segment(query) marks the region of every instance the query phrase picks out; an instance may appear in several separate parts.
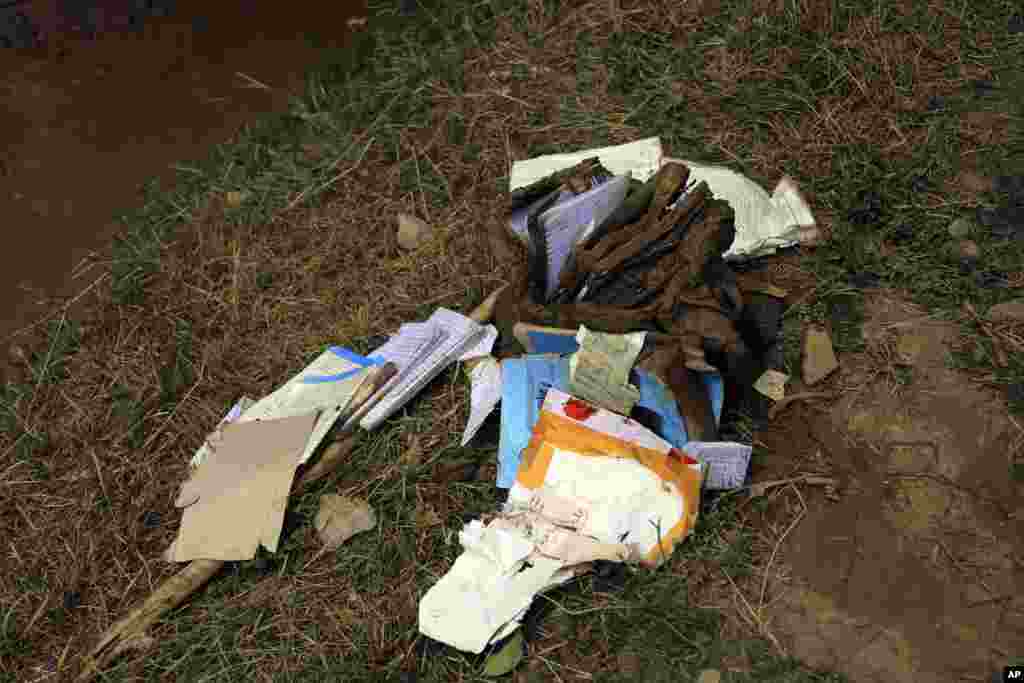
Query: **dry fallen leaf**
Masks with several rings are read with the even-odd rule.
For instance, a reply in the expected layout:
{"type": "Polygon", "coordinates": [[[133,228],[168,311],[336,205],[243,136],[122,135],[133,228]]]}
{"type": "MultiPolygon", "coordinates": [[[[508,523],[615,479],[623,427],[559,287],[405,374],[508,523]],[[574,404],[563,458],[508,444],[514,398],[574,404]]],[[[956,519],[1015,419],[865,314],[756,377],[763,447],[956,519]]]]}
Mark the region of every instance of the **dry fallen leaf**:
{"type": "Polygon", "coordinates": [[[247,198],[247,193],[239,191],[228,191],[225,196],[225,203],[230,208],[238,208],[247,198]]]}
{"type": "Polygon", "coordinates": [[[374,511],[365,501],[333,494],[326,494],[321,496],[319,509],[315,521],[316,532],[328,551],[340,547],[343,543],[356,534],[373,529],[376,525],[376,517],[374,511]]]}

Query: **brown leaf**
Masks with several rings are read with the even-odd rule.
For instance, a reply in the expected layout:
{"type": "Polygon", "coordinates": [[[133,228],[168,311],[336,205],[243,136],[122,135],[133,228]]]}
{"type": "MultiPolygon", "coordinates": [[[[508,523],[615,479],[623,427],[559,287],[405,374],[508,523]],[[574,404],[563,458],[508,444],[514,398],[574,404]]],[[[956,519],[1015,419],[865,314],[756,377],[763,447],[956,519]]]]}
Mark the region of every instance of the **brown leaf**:
{"type": "Polygon", "coordinates": [[[376,516],[372,508],[365,501],[333,494],[326,494],[321,496],[319,509],[315,521],[316,532],[328,551],[340,547],[343,543],[356,534],[373,529],[376,525],[376,516]]]}

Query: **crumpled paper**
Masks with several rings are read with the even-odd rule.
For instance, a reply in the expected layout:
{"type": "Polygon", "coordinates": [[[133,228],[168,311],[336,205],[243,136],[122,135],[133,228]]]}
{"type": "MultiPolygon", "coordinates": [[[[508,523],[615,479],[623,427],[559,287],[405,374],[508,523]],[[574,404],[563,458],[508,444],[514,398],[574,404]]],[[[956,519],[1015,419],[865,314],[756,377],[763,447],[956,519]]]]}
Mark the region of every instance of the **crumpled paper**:
{"type": "Polygon", "coordinates": [[[425,636],[475,654],[514,631],[536,595],[589,570],[593,561],[637,562],[657,566],[690,533],[696,521],[703,466],[636,422],[587,403],[555,389],[550,389],[502,513],[485,525],[479,520],[471,521],[458,536],[464,550],[447,573],[423,596],[419,608],[419,629],[425,636]]]}
{"type": "Polygon", "coordinates": [[[726,200],[734,211],[736,234],[733,244],[724,255],[725,260],[743,260],[774,254],[778,249],[800,244],[814,244],[820,236],[810,207],[792,178],[785,176],[779,181],[771,195],[759,185],[745,176],[725,167],[705,165],[692,161],[665,157],[662,163],[682,163],[690,169],[688,184],[706,183],[716,199],[726,200]]]}

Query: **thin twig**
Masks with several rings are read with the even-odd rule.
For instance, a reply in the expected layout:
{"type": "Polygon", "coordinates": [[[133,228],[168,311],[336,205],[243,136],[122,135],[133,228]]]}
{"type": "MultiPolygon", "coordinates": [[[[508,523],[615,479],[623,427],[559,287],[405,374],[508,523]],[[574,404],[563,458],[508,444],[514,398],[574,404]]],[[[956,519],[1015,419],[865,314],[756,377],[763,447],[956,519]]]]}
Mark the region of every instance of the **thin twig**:
{"type": "MultiPolygon", "coordinates": [[[[764,572],[759,599],[758,613],[763,614],[765,596],[770,570],[781,546],[789,534],[806,515],[807,511],[806,505],[803,501],[802,496],[800,496],[802,508],[801,512],[797,516],[787,528],[776,543],[764,572]]],[[[799,497],[799,490],[794,486],[790,484],[797,493],[799,497]]]]}
{"type": "Polygon", "coordinates": [[[799,401],[818,400],[831,400],[837,398],[837,394],[826,392],[804,392],[785,397],[773,405],[769,410],[769,419],[774,419],[776,415],[791,404],[799,401]]]}
{"type": "Polygon", "coordinates": [[[33,323],[18,330],[8,335],[4,341],[6,342],[13,338],[49,321],[59,313],[65,313],[70,307],[94,288],[98,284],[109,276],[109,273],[104,273],[74,297],[33,323]]]}
{"type": "Polygon", "coordinates": [[[274,90],[270,86],[242,72],[236,72],[236,75],[240,77],[249,83],[250,87],[271,91],[274,90]]]}
{"type": "MultiPolygon", "coordinates": [[[[357,160],[348,168],[313,190],[311,194],[318,194],[348,175],[361,165],[367,151],[376,138],[371,138],[364,147],[357,160]]],[[[302,192],[286,207],[285,211],[290,211],[310,193],[308,188],[302,192]]]]}

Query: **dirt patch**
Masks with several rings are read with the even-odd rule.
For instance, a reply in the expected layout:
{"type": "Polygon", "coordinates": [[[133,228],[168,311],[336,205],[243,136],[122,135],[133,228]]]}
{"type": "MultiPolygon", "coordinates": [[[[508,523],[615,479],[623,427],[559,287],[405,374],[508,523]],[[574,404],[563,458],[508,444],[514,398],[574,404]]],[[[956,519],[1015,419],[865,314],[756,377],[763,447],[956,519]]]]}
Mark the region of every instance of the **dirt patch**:
{"type": "Polygon", "coordinates": [[[1023,487],[1010,479],[1011,460],[1024,442],[1024,430],[1007,414],[1004,402],[947,365],[947,353],[955,342],[956,327],[886,294],[868,298],[864,329],[867,352],[842,358],[843,370],[831,383],[842,395],[828,415],[810,425],[804,420],[792,443],[813,451],[814,459],[839,480],[839,500],[808,499],[807,514],[786,541],[781,560],[791,568],[792,581],[771,618],[776,634],[792,653],[812,665],[839,669],[856,681],[979,680],[1005,665],[1024,648],[1024,600],[1020,597],[1024,583],[1024,523],[1017,516],[1023,487]]]}
{"type": "Polygon", "coordinates": [[[175,180],[174,164],[189,165],[263,113],[287,109],[291,94],[301,92],[306,73],[323,55],[309,40],[313,35],[326,45],[345,43],[347,17],[364,13],[365,3],[356,0],[296,11],[280,3],[198,3],[190,0],[178,3],[174,16],[151,20],[135,31],[103,19],[103,12],[114,13],[116,3],[76,3],[106,30],[90,41],[71,29],[83,18],[69,15],[71,8],[37,0],[21,7],[36,22],[46,41],[32,50],[1,50],[5,68],[0,76],[0,213],[10,227],[0,261],[1,311],[0,335],[6,337],[49,310],[53,299],[77,295],[100,276],[93,250],[102,250],[123,227],[118,215],[138,204],[142,182],[156,177],[167,189],[175,180]]]}

